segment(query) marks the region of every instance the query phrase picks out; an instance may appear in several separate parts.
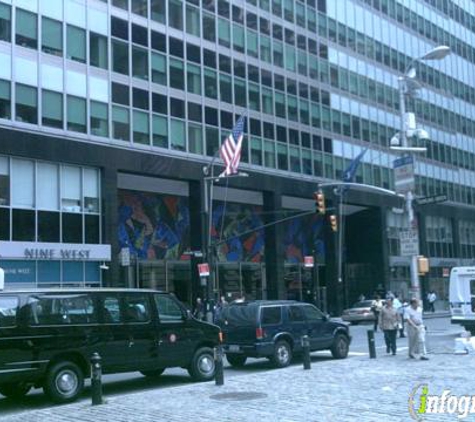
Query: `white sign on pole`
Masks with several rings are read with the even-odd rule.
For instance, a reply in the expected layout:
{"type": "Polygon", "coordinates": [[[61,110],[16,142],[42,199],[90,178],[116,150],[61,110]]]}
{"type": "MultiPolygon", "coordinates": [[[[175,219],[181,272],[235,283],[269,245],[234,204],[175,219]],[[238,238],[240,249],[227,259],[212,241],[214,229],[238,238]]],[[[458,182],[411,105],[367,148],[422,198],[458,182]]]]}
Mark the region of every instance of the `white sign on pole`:
{"type": "Polygon", "coordinates": [[[401,256],[414,256],[419,254],[419,241],[418,234],[417,230],[408,229],[410,230],[400,230],[400,236],[401,256]]]}
{"type": "Polygon", "coordinates": [[[127,247],[123,247],[120,251],[120,260],[121,266],[130,266],[130,249],[127,247]]]}
{"type": "Polygon", "coordinates": [[[395,191],[400,194],[404,194],[415,189],[414,161],[412,156],[404,156],[394,160],[393,164],[394,168],[395,191]]]}

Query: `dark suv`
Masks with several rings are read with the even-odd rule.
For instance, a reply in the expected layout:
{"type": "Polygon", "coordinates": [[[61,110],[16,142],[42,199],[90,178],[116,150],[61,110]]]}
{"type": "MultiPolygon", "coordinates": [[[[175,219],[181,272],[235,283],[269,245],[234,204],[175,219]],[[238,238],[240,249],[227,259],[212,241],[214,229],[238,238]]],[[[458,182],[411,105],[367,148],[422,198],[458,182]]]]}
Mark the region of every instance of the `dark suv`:
{"type": "Polygon", "coordinates": [[[134,289],[58,289],[52,290],[14,291],[0,293],[0,393],[5,396],[16,398],[26,394],[32,386],[41,387],[55,402],[67,402],[76,399],[82,392],[85,378],[90,375],[89,359],[94,352],[101,354],[104,374],[134,371],[139,371],[146,376],[157,377],[168,367],[186,367],[193,378],[198,381],[213,380],[215,369],[212,350],[220,341],[220,332],[218,327],[194,319],[173,295],[152,290],[134,289]]]}
{"type": "Polygon", "coordinates": [[[334,357],[339,359],[347,357],[351,338],[347,325],[329,320],[320,310],[311,304],[292,301],[250,301],[252,302],[234,303],[224,308],[217,321],[223,332],[223,341],[227,359],[232,366],[242,366],[248,357],[268,357],[276,367],[284,367],[290,364],[293,354],[302,351],[301,339],[306,334],[309,338],[311,351],[329,349],[334,357]]]}

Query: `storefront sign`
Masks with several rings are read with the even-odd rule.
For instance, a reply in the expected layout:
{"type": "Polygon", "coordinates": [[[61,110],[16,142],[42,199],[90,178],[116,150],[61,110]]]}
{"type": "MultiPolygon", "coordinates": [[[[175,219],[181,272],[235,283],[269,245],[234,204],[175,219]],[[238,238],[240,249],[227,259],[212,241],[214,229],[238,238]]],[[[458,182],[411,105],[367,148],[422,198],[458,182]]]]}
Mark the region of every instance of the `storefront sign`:
{"type": "Polygon", "coordinates": [[[0,259],[20,259],[43,260],[95,260],[111,261],[111,249],[110,245],[83,244],[40,243],[30,242],[10,242],[0,241],[0,259]]]}

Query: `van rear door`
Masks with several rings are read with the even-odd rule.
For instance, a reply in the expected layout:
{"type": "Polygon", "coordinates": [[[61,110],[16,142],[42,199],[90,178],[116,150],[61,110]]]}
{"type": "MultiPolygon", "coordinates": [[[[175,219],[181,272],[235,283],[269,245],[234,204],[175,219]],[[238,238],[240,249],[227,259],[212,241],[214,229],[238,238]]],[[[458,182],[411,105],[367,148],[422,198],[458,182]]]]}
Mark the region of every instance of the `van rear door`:
{"type": "Polygon", "coordinates": [[[452,317],[452,321],[456,323],[466,321],[471,321],[472,319],[475,325],[475,268],[465,267],[458,267],[451,270],[449,297],[452,317]]]}

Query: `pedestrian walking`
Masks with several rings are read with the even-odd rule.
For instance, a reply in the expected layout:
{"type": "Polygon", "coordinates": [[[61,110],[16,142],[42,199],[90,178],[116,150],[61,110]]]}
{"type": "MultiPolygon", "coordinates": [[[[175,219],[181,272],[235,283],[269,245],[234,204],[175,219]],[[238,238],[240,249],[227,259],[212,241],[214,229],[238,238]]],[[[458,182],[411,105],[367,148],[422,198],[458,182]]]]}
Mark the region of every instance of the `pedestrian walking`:
{"type": "Polygon", "coordinates": [[[397,295],[396,296],[393,302],[393,305],[397,310],[400,316],[399,331],[399,337],[404,339],[405,335],[404,331],[405,327],[405,311],[409,305],[406,299],[402,299],[402,303],[399,299],[397,295]]]}
{"type": "Polygon", "coordinates": [[[199,296],[196,300],[195,308],[193,312],[193,315],[196,319],[200,320],[204,320],[205,315],[204,310],[204,305],[200,297],[199,296]]]}
{"type": "Polygon", "coordinates": [[[386,346],[386,351],[388,354],[392,351],[392,355],[396,355],[396,343],[397,331],[400,319],[400,316],[395,308],[394,308],[392,299],[387,299],[384,306],[381,310],[379,314],[379,318],[378,323],[380,328],[384,333],[384,338],[386,346]]]}
{"type": "Polygon", "coordinates": [[[405,319],[407,324],[408,340],[409,352],[408,350],[409,358],[415,359],[419,358],[422,360],[427,360],[425,344],[425,328],[423,324],[422,313],[422,309],[419,305],[419,301],[415,298],[410,300],[410,305],[405,312],[405,319]]]}
{"type": "Polygon", "coordinates": [[[379,314],[381,310],[383,307],[383,301],[382,301],[380,296],[377,294],[371,305],[371,311],[373,312],[374,316],[374,331],[377,332],[378,323],[379,319],[379,314]]]}
{"type": "Polygon", "coordinates": [[[224,296],[221,296],[216,305],[214,311],[214,322],[217,322],[219,319],[223,311],[223,310],[228,304],[224,296]]]}
{"type": "Polygon", "coordinates": [[[427,309],[433,313],[434,311],[435,313],[435,301],[437,300],[437,296],[435,292],[432,290],[428,293],[427,298],[427,302],[429,306],[429,309],[427,309]]]}

